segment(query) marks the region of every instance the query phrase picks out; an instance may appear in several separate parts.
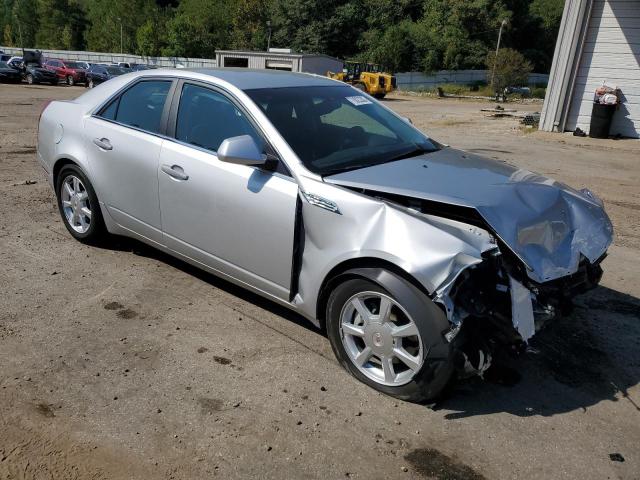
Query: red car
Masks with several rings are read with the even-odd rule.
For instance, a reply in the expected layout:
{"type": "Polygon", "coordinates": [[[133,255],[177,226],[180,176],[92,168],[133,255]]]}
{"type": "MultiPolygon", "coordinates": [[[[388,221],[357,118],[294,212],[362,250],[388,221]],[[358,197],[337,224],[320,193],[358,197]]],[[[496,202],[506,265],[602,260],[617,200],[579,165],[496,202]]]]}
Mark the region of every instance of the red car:
{"type": "Polygon", "coordinates": [[[57,59],[49,59],[44,63],[44,67],[49,70],[55,72],[60,80],[64,80],[68,85],[72,86],[78,83],[86,83],[86,71],[81,63],[57,59]]]}

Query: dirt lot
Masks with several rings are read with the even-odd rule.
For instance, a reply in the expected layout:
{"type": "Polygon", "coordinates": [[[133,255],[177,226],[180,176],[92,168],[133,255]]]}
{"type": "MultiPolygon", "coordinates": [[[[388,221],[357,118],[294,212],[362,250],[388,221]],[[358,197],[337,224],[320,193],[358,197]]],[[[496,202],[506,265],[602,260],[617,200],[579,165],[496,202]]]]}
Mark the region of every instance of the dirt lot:
{"type": "MultiPolygon", "coordinates": [[[[516,362],[523,380],[512,388],[472,381],[461,383],[435,410],[386,398],[352,379],[336,364],[326,338],[296,316],[268,302],[137,243],[117,239],[107,248],[90,248],[71,239],[60,220],[52,194],[35,159],[36,119],[45,98],[70,98],[82,93],[82,87],[0,86],[0,479],[43,478],[117,479],[122,478],[315,478],[564,479],[640,478],[640,141],[597,141],[564,135],[523,132],[514,119],[488,119],[478,110],[488,103],[395,96],[386,103],[441,141],[555,177],[579,188],[589,186],[605,200],[616,229],[616,240],[607,259],[602,287],[581,298],[574,313],[549,327],[534,339],[534,351],[516,362]]],[[[537,111],[540,103],[518,108],[537,111]]]]}

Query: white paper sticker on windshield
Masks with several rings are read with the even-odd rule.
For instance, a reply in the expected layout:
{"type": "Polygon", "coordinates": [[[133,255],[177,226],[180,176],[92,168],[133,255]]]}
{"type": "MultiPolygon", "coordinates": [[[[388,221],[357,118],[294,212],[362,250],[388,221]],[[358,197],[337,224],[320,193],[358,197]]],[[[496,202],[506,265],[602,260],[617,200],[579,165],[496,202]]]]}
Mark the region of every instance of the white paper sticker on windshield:
{"type": "Polygon", "coordinates": [[[370,100],[363,96],[349,96],[351,97],[346,97],[347,100],[353,104],[357,106],[369,104],[373,103],[370,100]]]}

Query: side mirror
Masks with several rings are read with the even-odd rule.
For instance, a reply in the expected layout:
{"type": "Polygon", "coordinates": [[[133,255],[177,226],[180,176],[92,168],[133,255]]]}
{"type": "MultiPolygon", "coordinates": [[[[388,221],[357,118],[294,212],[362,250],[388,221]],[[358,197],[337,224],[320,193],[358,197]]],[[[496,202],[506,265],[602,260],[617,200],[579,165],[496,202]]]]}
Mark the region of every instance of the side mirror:
{"type": "Polygon", "coordinates": [[[243,136],[232,137],[224,140],[217,151],[217,156],[220,161],[241,165],[258,166],[264,165],[267,160],[267,156],[260,152],[258,146],[252,137],[248,135],[241,135],[243,136]]]}
{"type": "Polygon", "coordinates": [[[410,119],[412,118],[406,117],[402,117],[405,122],[409,124],[413,124],[412,120],[410,119]]]}

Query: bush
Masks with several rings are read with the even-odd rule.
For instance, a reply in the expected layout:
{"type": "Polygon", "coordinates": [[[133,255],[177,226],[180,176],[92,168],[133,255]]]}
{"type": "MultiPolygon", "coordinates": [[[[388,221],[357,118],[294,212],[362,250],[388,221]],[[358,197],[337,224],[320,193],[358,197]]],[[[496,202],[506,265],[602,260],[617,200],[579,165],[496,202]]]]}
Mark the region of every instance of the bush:
{"type": "Polygon", "coordinates": [[[546,88],[544,87],[533,87],[531,91],[531,97],[533,98],[544,99],[546,94],[546,88]]]}

